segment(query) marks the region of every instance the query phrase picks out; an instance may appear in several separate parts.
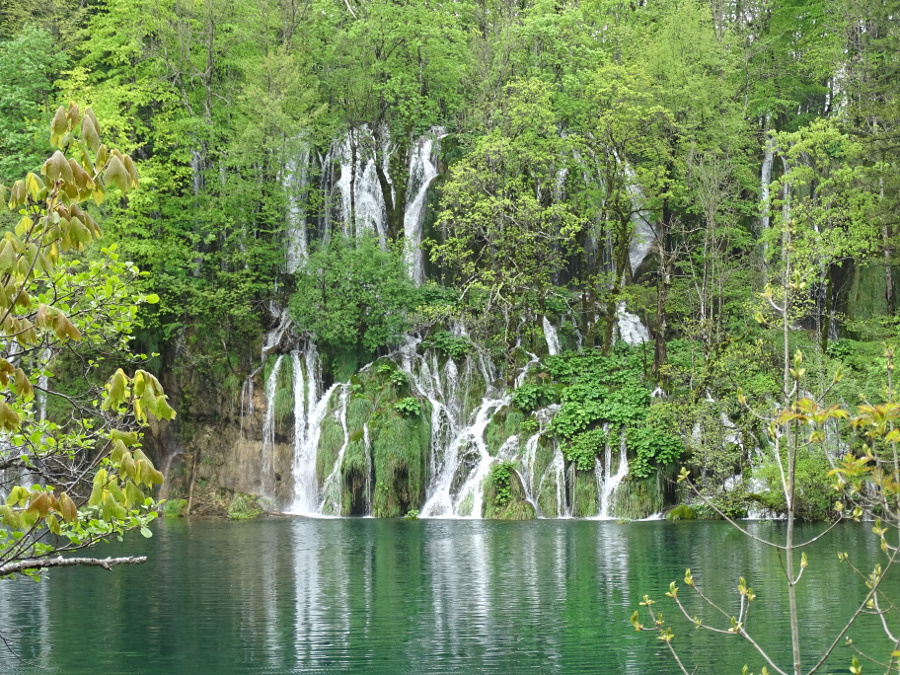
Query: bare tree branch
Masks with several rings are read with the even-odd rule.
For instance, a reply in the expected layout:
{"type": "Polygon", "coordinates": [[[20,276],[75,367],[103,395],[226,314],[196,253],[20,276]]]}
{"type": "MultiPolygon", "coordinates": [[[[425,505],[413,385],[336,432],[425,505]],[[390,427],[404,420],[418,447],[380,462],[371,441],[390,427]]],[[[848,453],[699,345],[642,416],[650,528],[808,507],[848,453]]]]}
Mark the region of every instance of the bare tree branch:
{"type": "Polygon", "coordinates": [[[140,564],[146,561],[146,556],[133,556],[131,557],[109,558],[64,558],[60,557],[51,559],[26,559],[8,563],[0,567],[0,576],[6,576],[11,574],[22,573],[28,570],[43,569],[54,567],[88,566],[101,567],[109,571],[114,565],[127,565],[140,564]]]}

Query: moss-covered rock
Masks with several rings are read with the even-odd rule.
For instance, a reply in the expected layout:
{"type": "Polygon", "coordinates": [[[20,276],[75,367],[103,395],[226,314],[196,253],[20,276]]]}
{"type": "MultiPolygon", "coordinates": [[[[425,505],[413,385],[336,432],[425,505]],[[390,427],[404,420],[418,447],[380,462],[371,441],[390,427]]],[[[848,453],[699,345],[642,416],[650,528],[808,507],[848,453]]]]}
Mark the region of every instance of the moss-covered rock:
{"type": "Polygon", "coordinates": [[[591,517],[596,515],[599,511],[599,494],[597,480],[594,471],[581,471],[575,470],[574,492],[573,515],[577,517],[591,517]]]}
{"type": "Polygon", "coordinates": [[[515,466],[510,466],[511,471],[502,473],[504,477],[508,475],[508,492],[501,492],[493,474],[485,482],[483,489],[483,507],[481,516],[486,519],[509,520],[524,520],[536,518],[536,512],[534,506],[526,500],[525,490],[520,476],[515,466]]]}
{"type": "Polygon", "coordinates": [[[538,507],[542,516],[549,518],[557,517],[564,513],[565,497],[565,490],[564,479],[560,482],[561,477],[554,472],[545,472],[543,476],[539,479],[538,487],[537,500],[538,507]]]}
{"type": "Polygon", "coordinates": [[[667,519],[671,521],[688,520],[693,520],[697,519],[697,512],[692,506],[685,504],[679,504],[670,510],[666,516],[667,519]]]}
{"type": "Polygon", "coordinates": [[[620,484],[616,491],[613,513],[617,518],[630,519],[642,519],[661,512],[665,505],[665,497],[662,480],[658,472],[646,478],[638,479],[630,476],[620,484]]]}
{"type": "Polygon", "coordinates": [[[344,431],[340,423],[333,413],[329,413],[322,422],[317,454],[316,459],[316,475],[320,487],[331,473],[345,439],[344,431]]]}
{"type": "Polygon", "coordinates": [[[496,457],[499,450],[509,438],[520,434],[522,425],[526,416],[520,411],[504,405],[493,415],[485,430],[485,439],[489,454],[496,457]]]}
{"type": "Polygon", "coordinates": [[[374,470],[370,446],[367,453],[365,429],[374,411],[374,405],[368,397],[361,395],[353,397],[348,403],[346,417],[349,439],[341,469],[342,476],[341,515],[348,516],[366,515],[370,506],[369,501],[372,497],[367,493],[374,488],[374,470]]]}
{"type": "Polygon", "coordinates": [[[375,471],[375,484],[372,509],[372,515],[379,517],[399,517],[412,509],[416,509],[424,502],[427,477],[427,459],[430,446],[430,418],[426,411],[417,416],[407,417],[390,410],[382,413],[375,428],[370,430],[375,471]]]}

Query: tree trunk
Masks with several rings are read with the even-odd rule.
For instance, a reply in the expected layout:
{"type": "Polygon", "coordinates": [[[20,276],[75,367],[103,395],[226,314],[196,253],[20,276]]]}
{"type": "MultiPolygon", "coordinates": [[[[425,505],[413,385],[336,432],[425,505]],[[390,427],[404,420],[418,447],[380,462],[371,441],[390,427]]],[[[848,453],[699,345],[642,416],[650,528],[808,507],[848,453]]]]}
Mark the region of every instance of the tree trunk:
{"type": "Polygon", "coordinates": [[[659,273],[657,283],[657,296],[656,327],[654,339],[655,344],[653,370],[653,374],[659,383],[661,387],[665,388],[665,378],[660,375],[661,370],[667,362],[666,334],[667,330],[667,301],[673,272],[672,257],[667,250],[668,228],[663,224],[664,234],[657,239],[657,244],[659,259],[659,273]]]}

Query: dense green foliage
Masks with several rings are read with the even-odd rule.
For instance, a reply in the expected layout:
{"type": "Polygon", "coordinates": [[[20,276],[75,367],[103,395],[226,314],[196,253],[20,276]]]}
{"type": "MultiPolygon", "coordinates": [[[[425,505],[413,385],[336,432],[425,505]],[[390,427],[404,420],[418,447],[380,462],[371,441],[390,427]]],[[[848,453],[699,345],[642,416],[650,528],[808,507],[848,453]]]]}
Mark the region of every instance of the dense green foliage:
{"type": "Polygon", "coordinates": [[[415,308],[416,290],[407,275],[401,259],[395,252],[384,252],[374,238],[353,239],[338,237],[311,254],[306,267],[297,276],[296,290],[291,299],[290,311],[298,329],[314,336],[320,345],[332,353],[351,352],[360,347],[365,353],[372,354],[381,345],[397,342],[412,325],[411,314],[415,308]]]}

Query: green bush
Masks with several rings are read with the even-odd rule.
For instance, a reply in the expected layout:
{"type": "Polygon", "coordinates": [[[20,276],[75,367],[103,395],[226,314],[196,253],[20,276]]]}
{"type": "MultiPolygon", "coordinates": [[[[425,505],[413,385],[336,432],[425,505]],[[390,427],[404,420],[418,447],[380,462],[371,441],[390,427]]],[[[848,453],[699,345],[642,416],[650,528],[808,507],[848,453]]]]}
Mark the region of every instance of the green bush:
{"type": "Polygon", "coordinates": [[[684,448],[680,439],[667,433],[655,425],[643,425],[639,427],[631,427],[626,430],[626,446],[632,455],[632,459],[629,465],[629,471],[632,475],[642,478],[649,476],[656,467],[664,467],[672,464],[680,458],[684,448]]]}
{"type": "Polygon", "coordinates": [[[516,462],[507,460],[493,465],[490,470],[489,479],[493,487],[495,494],[495,504],[499,506],[506,506],[510,501],[512,494],[511,476],[516,469],[516,462]]]}
{"type": "Polygon", "coordinates": [[[247,520],[256,518],[264,514],[265,510],[261,504],[258,497],[241,493],[236,493],[233,498],[228,508],[227,513],[228,518],[234,520],[247,520]]]}
{"type": "Polygon", "coordinates": [[[426,346],[432,347],[448,358],[455,360],[461,360],[468,354],[472,346],[471,341],[466,337],[459,337],[453,336],[449,331],[439,331],[429,336],[425,342],[426,346]]]}
{"type": "Polygon", "coordinates": [[[692,506],[685,504],[679,504],[670,510],[667,515],[666,518],[671,521],[688,520],[693,520],[697,519],[697,512],[692,506]]]}
{"type": "Polygon", "coordinates": [[[162,512],[165,517],[181,517],[186,515],[188,503],[186,499],[170,499],[163,502],[162,512]]]}
{"type": "Polygon", "coordinates": [[[577,469],[581,471],[588,471],[594,468],[595,459],[604,448],[608,438],[608,434],[603,428],[597,428],[582,433],[576,434],[569,440],[561,444],[561,449],[566,460],[575,463],[577,469]]]}

